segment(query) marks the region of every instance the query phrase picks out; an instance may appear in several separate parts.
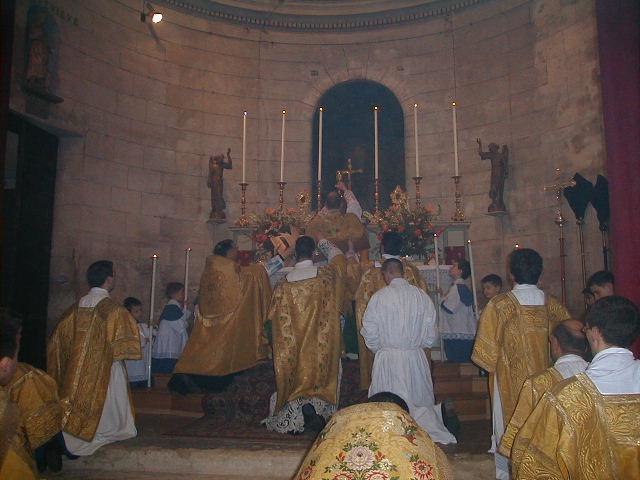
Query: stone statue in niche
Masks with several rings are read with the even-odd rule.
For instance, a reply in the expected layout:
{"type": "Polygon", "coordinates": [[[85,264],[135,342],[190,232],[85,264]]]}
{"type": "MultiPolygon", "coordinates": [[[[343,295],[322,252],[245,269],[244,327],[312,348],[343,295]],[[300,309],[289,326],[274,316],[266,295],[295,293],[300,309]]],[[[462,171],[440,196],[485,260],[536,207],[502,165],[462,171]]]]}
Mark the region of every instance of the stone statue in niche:
{"type": "Polygon", "coordinates": [[[225,220],[226,216],[224,210],[227,206],[223,196],[223,174],[225,169],[232,169],[231,148],[228,148],[226,156],[222,154],[210,157],[209,164],[209,172],[207,181],[207,185],[211,190],[211,207],[210,220],[225,220]]]}
{"type": "Polygon", "coordinates": [[[477,139],[478,146],[478,150],[481,160],[491,160],[491,175],[489,195],[492,201],[488,209],[488,214],[495,214],[506,213],[506,207],[503,200],[505,178],[508,178],[508,161],[509,151],[507,145],[503,145],[501,150],[499,145],[495,143],[490,143],[486,152],[482,151],[482,143],[480,139],[477,139]]]}

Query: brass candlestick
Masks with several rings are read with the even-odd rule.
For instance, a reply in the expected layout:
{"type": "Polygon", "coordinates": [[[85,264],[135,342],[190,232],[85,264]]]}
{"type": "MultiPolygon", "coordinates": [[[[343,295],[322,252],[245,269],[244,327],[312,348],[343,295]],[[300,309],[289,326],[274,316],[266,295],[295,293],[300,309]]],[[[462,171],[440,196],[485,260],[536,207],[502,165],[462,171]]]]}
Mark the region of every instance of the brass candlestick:
{"type": "Polygon", "coordinates": [[[235,222],[237,226],[245,227],[250,224],[250,220],[246,214],[246,191],[248,183],[243,182],[239,184],[241,188],[241,215],[235,222]]]}
{"type": "Polygon", "coordinates": [[[465,219],[462,202],[462,196],[460,190],[460,183],[461,175],[456,175],[452,177],[454,181],[455,189],[455,212],[452,218],[453,221],[464,221],[465,219]]]}
{"type": "Polygon", "coordinates": [[[377,178],[374,181],[374,188],[375,186],[374,194],[375,210],[375,214],[379,214],[380,212],[380,180],[381,179],[377,178]]]}
{"type": "Polygon", "coordinates": [[[321,193],[322,183],[320,179],[318,179],[317,182],[317,211],[320,211],[322,207],[321,206],[321,201],[322,195],[321,193]]]}
{"type": "Polygon", "coordinates": [[[280,181],[279,183],[278,181],[279,191],[279,211],[283,211],[284,205],[284,189],[287,183],[287,182],[280,181]]]}
{"type": "Polygon", "coordinates": [[[415,199],[416,209],[419,209],[421,206],[421,200],[420,183],[423,177],[419,176],[415,176],[417,177],[412,177],[415,183],[415,189],[416,197],[415,199]]]}

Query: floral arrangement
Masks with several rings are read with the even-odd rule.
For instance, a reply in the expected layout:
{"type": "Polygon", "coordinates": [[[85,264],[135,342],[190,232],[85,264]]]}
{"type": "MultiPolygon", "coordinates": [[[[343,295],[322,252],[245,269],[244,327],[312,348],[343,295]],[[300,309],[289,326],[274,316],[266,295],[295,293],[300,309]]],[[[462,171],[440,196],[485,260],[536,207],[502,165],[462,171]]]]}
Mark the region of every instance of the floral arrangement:
{"type": "Polygon", "coordinates": [[[404,248],[403,255],[427,259],[434,250],[433,234],[435,233],[433,223],[440,214],[440,206],[427,205],[414,208],[410,208],[406,192],[398,185],[390,195],[392,204],[388,209],[375,213],[366,212],[362,213],[368,223],[379,227],[380,231],[379,236],[388,231],[395,231],[401,234],[404,241],[404,248]]]}
{"type": "Polygon", "coordinates": [[[286,207],[281,210],[276,208],[266,208],[262,214],[250,214],[251,223],[256,226],[254,237],[256,244],[258,258],[262,258],[272,247],[270,239],[274,236],[284,233],[292,233],[292,230],[296,230],[303,231],[306,225],[314,215],[310,210],[310,196],[308,192],[302,192],[297,195],[296,200],[297,208],[286,207]]]}

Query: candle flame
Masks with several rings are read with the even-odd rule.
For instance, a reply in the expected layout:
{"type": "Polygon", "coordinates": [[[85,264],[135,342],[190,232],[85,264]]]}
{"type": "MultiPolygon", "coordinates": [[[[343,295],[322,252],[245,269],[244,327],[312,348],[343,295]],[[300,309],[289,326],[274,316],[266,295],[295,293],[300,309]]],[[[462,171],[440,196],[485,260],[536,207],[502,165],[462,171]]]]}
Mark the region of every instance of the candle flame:
{"type": "Polygon", "coordinates": [[[453,108],[454,107],[456,106],[456,102],[454,100],[452,103],[453,108]]]}
{"type": "Polygon", "coordinates": [[[418,106],[418,104],[416,103],[414,103],[414,108],[417,108],[418,106]]]}
{"type": "Polygon", "coordinates": [[[247,111],[244,111],[243,114],[245,116],[247,116],[247,111]]]}
{"type": "Polygon", "coordinates": [[[517,242],[515,245],[515,249],[518,249],[519,248],[519,244],[517,242]]]}
{"type": "Polygon", "coordinates": [[[152,256],[153,259],[157,259],[158,257],[158,255],[154,253],[152,256]]]}
{"type": "Polygon", "coordinates": [[[319,109],[322,113],[323,110],[324,112],[323,107],[320,107],[319,109]]]}
{"type": "Polygon", "coordinates": [[[374,110],[378,110],[378,106],[374,106],[374,110]]]}
{"type": "Polygon", "coordinates": [[[191,247],[187,247],[186,250],[187,251],[189,252],[193,249],[191,247]]]}
{"type": "Polygon", "coordinates": [[[283,109],[282,112],[283,116],[284,115],[286,114],[286,110],[283,109]]]}
{"type": "Polygon", "coordinates": [[[471,239],[467,240],[468,244],[471,244],[471,240],[469,240],[471,239]]]}
{"type": "Polygon", "coordinates": [[[436,234],[438,233],[434,233],[433,236],[435,238],[437,238],[438,235],[436,234]]]}

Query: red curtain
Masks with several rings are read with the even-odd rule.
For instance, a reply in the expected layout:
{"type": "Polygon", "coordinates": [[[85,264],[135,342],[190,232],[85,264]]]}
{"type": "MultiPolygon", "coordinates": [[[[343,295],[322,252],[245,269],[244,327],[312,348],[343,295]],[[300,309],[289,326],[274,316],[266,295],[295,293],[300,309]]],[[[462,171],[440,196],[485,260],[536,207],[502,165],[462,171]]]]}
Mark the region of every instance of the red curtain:
{"type": "MultiPolygon", "coordinates": [[[[627,297],[640,305],[640,223],[639,212],[634,209],[640,204],[640,2],[636,0],[596,0],[596,5],[604,126],[607,157],[605,174],[608,178],[610,190],[611,222],[610,240],[613,257],[613,269],[616,281],[616,293],[627,297]]],[[[635,343],[636,357],[640,355],[640,339],[635,343]]]]}

